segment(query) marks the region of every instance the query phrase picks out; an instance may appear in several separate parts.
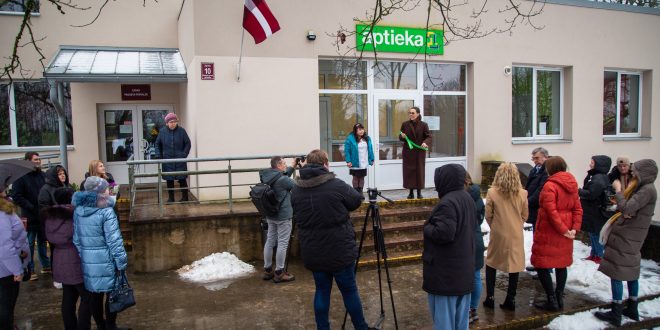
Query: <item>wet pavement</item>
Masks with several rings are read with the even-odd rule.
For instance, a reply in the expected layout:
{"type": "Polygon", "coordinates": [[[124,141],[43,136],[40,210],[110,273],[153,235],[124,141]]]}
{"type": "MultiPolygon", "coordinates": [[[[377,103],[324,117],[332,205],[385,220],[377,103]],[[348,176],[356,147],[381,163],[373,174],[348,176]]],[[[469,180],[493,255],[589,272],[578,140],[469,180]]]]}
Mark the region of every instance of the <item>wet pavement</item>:
{"type": "MultiPolygon", "coordinates": [[[[294,282],[277,284],[261,280],[261,264],[254,263],[256,271],[247,277],[230,281],[202,284],[181,281],[175,271],[136,274],[129,271],[129,280],[135,291],[137,305],[119,314],[118,324],[138,329],[315,329],[313,306],[314,284],[311,272],[305,270],[299,261],[293,260],[288,270],[297,277],[294,282]]],[[[427,294],[421,289],[422,279],[422,264],[418,263],[389,267],[399,329],[432,329],[432,324],[428,311],[427,294]]],[[[63,329],[59,307],[62,291],[53,287],[51,275],[45,274],[38,281],[22,282],[15,315],[19,329],[63,329]]],[[[503,325],[515,320],[521,321],[544,314],[529,305],[534,296],[541,299],[541,285],[526,272],[520,275],[517,299],[517,308],[515,312],[505,311],[497,307],[493,310],[486,310],[479,304],[480,319],[470,328],[488,328],[494,325],[503,325]]],[[[366,269],[358,271],[358,283],[367,321],[372,325],[380,315],[378,283],[378,273],[376,269],[366,269]]],[[[332,329],[339,329],[345,311],[336,285],[333,289],[330,315],[332,329]]],[[[566,309],[598,305],[595,300],[568,291],[565,299],[566,309]]],[[[394,329],[394,320],[383,269],[383,282],[385,319],[382,329],[394,329]]],[[[507,274],[498,274],[495,299],[497,304],[502,302],[506,294],[507,274]]],[[[348,320],[348,329],[353,328],[348,320]]]]}

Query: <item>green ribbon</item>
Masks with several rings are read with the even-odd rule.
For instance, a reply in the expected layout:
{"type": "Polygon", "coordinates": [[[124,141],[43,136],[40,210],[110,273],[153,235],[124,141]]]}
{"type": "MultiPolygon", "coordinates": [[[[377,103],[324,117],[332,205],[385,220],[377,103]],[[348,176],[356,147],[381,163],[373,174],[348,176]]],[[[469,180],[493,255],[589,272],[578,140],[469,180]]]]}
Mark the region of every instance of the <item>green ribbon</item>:
{"type": "MultiPolygon", "coordinates": [[[[417,148],[426,151],[428,151],[428,148],[425,148],[419,145],[418,145],[409,139],[409,138],[406,134],[405,139],[408,145],[409,149],[417,148]]],[[[399,135],[403,134],[402,133],[400,130],[399,135]]]]}

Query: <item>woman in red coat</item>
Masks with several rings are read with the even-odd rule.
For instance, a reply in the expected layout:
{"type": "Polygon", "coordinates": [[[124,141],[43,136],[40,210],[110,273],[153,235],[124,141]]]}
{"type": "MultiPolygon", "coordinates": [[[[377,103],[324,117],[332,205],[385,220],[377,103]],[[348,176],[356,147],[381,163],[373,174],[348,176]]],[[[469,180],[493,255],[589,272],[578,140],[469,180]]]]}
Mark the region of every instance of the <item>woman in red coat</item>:
{"type": "Polygon", "coordinates": [[[539,199],[540,204],[532,248],[531,264],[537,269],[538,276],[547,296],[547,302],[534,304],[538,308],[553,311],[563,308],[563,292],[567,277],[567,267],[572,264],[573,242],[576,233],[580,228],[582,220],[582,210],[578,193],[578,186],[575,177],[566,171],[567,165],[564,159],[558,155],[550,158],[544,163],[549,176],[541,191],[539,199]],[[556,287],[554,291],[550,271],[554,267],[556,274],[556,287]]]}

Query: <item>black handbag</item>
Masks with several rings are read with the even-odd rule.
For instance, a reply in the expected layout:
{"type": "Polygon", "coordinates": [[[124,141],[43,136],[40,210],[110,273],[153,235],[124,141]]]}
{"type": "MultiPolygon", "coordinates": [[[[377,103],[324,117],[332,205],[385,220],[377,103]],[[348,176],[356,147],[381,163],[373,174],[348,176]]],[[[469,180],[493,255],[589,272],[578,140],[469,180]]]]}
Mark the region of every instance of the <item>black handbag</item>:
{"type": "Polygon", "coordinates": [[[133,290],[129,284],[126,276],[125,271],[121,271],[119,275],[115,277],[114,289],[110,292],[108,297],[109,311],[113,313],[118,313],[136,304],[134,296],[133,290]]]}

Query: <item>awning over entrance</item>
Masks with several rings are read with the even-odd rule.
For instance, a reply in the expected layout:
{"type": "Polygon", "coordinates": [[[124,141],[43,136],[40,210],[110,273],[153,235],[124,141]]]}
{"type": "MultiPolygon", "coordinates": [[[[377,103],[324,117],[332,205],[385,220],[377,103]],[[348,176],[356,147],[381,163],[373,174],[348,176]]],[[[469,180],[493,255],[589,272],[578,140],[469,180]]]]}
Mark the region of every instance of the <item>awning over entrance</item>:
{"type": "Polygon", "coordinates": [[[127,48],[105,47],[75,46],[60,46],[58,52],[53,58],[44,73],[44,77],[58,81],[71,82],[186,82],[187,78],[185,65],[178,49],[172,48],[127,48]]]}

